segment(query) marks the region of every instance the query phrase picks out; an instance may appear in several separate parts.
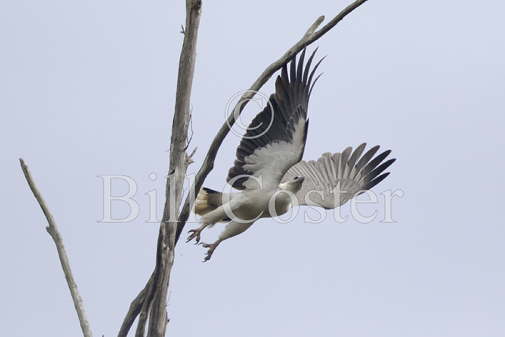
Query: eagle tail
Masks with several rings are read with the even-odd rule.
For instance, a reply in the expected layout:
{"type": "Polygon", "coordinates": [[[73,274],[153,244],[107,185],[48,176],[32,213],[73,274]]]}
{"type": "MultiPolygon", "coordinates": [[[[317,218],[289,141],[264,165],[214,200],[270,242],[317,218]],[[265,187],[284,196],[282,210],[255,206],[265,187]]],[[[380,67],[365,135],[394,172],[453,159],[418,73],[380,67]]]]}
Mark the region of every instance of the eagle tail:
{"type": "Polygon", "coordinates": [[[214,210],[222,205],[222,193],[205,187],[203,187],[199,192],[196,199],[195,204],[195,213],[202,216],[214,210]]]}

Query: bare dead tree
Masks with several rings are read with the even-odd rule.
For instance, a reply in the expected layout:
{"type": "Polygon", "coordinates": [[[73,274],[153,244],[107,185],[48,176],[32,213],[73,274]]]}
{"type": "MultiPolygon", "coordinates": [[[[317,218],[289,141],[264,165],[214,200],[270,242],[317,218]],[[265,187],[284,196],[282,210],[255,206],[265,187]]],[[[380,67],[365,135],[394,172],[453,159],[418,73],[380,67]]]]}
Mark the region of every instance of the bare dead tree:
{"type": "MultiPolygon", "coordinates": [[[[223,141],[247,104],[261,88],[272,76],[279,69],[304,48],[320,38],[354,10],[368,0],[356,0],[345,8],[329,22],[318,30],[324,20],[324,16],[319,17],[309,28],[303,36],[277,60],[268,66],[241,97],[213,140],[183,204],[183,185],[188,166],[193,162],[191,158],[195,152],[187,154],[189,144],[188,131],[191,119],[190,103],[196,54],[196,49],[202,2],[201,0],[186,0],[186,17],[185,26],[180,30],[184,35],[183,46],[180,54],[175,106],[173,118],[170,148],[169,170],[165,192],[166,199],[158,236],[156,258],[154,270],[146,284],[131,304],[118,333],[118,337],[126,337],[134,322],[138,318],[135,337],[144,337],[146,330],[149,337],[161,337],[165,336],[168,319],[166,310],[168,289],[175,253],[175,247],[187,221],[194,202],[194,196],[201,188],[207,176],[213,168],[217,153],[223,141]]],[[[21,166],[31,190],[39,203],[49,223],[47,230],[55,242],[61,262],[80,322],[84,337],[92,337],[91,331],[77,287],[72,275],[61,237],[50,213],[35,185],[26,165],[21,159],[21,166]]]]}
{"type": "MultiPolygon", "coordinates": [[[[330,30],[351,12],[368,0],[358,0],[349,5],[319,30],[316,30],[324,20],[324,16],[319,17],[309,28],[301,39],[294,44],[284,55],[267,67],[240,99],[225,122],[220,129],[212,142],[202,165],[197,173],[180,213],[176,222],[170,222],[170,227],[172,231],[172,224],[176,224],[174,241],[168,240],[173,245],[168,249],[174,249],[188,218],[194,202],[194,196],[201,188],[205,179],[212,169],[216,155],[224,139],[245,107],[249,100],[253,98],[255,93],[270,79],[273,74],[304,48],[318,39],[330,30]]],[[[164,292],[162,296],[166,296],[166,290],[168,286],[168,277],[160,283],[158,273],[169,274],[173,263],[173,252],[167,255],[158,254],[156,259],[169,259],[165,262],[157,260],[155,270],[144,288],[132,302],[117,337],[126,337],[136,317],[141,311],[136,337],[144,336],[138,327],[142,329],[146,319],[145,310],[153,300],[152,293],[153,284],[157,282],[157,287],[162,287],[158,294],[164,292]],[[156,268],[161,267],[163,271],[156,268]]],[[[189,26],[187,22],[195,22],[190,17],[195,14],[189,10],[187,13],[185,33],[194,28],[189,26]]],[[[188,3],[197,2],[200,9],[202,1],[195,1],[187,0],[187,10],[192,8],[188,3]]],[[[161,230],[159,240],[163,240],[163,235],[174,234],[166,232],[162,234],[161,230]]],[[[153,334],[150,328],[148,336],[163,336],[158,334],[153,334]]],[[[181,80],[180,76],[189,75],[179,72],[178,84],[181,80]]],[[[182,53],[183,55],[187,37],[185,36],[182,53]]],[[[187,46],[196,47],[196,33],[194,43],[187,46]]],[[[187,139],[187,127],[184,135],[187,139]]],[[[158,299],[158,304],[165,303],[158,299]]],[[[158,253],[160,248],[160,242],[158,242],[158,253]]],[[[184,92],[188,97],[191,93],[184,92]]],[[[162,319],[158,315],[157,320],[162,319]]]]}

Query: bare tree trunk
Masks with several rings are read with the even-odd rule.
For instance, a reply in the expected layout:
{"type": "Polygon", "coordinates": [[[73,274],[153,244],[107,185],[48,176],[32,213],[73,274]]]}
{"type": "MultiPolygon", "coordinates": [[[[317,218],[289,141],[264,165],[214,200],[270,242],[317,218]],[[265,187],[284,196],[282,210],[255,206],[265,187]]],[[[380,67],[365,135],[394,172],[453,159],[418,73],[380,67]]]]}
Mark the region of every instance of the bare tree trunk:
{"type": "Polygon", "coordinates": [[[146,299],[142,305],[139,321],[136,332],[136,337],[143,337],[145,332],[145,324],[149,319],[148,337],[164,337],[168,320],[166,309],[167,294],[171,271],[174,262],[175,242],[178,215],[183,195],[183,185],[186,175],[187,168],[191,161],[191,157],[186,151],[189,144],[188,139],[188,129],[191,117],[190,104],[194,70],[195,66],[197,40],[201,9],[201,0],[186,0],[186,24],[183,30],[184,39],[179,62],[179,68],[177,84],[175,108],[171,136],[169,174],[166,186],[166,198],[157,247],[157,258],[155,270],[146,289],[146,299]]]}

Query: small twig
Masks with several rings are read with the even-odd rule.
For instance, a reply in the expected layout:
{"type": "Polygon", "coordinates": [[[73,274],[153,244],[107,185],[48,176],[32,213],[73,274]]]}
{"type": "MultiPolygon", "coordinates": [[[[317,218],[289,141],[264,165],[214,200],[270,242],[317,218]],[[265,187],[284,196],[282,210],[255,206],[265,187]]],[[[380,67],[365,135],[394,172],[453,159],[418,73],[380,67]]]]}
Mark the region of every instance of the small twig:
{"type": "Polygon", "coordinates": [[[184,150],[185,152],[188,148],[193,138],[194,134],[193,126],[192,121],[193,117],[192,112],[192,107],[190,107],[189,112],[189,122],[188,120],[189,126],[189,136],[187,137],[188,139],[184,148],[184,150]]]}
{"type": "Polygon", "coordinates": [[[185,30],[184,25],[181,24],[181,28],[180,32],[181,34],[185,34],[185,30]]]}
{"type": "Polygon", "coordinates": [[[77,285],[74,279],[67,254],[64,245],[63,240],[58,230],[57,225],[44,200],[37,188],[28,168],[23,159],[19,159],[21,167],[27,182],[32,192],[40,206],[47,220],[48,224],[46,230],[53,240],[56,246],[62,268],[67,282],[80,323],[80,324],[84,337],[92,337],[91,329],[85,313],[84,305],[81,297],[79,294],[77,285]]]}
{"type": "Polygon", "coordinates": [[[198,148],[199,147],[195,147],[191,153],[189,154],[189,158],[192,159],[198,148]]]}
{"type": "Polygon", "coordinates": [[[194,160],[192,159],[197,150],[197,147],[195,147],[192,152],[188,155],[186,155],[186,162],[187,166],[188,166],[194,163],[194,160]]]}
{"type": "Polygon", "coordinates": [[[309,28],[306,32],[304,36],[304,38],[309,38],[320,25],[324,20],[325,18],[324,16],[320,16],[309,28]]]}

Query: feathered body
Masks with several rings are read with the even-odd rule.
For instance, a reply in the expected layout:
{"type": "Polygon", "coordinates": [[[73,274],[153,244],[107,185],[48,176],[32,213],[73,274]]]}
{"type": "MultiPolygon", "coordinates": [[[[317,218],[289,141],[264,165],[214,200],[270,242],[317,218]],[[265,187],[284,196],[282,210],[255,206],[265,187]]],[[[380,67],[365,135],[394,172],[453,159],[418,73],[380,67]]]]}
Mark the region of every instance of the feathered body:
{"type": "Polygon", "coordinates": [[[232,220],[247,223],[262,218],[275,217],[286,213],[289,209],[293,200],[292,198],[301,188],[304,179],[300,177],[296,181],[279,184],[278,188],[266,190],[259,189],[245,190],[241,192],[225,194],[205,188],[201,190],[197,197],[195,205],[195,213],[202,216],[201,223],[214,224],[220,222],[227,222],[232,220]]]}

